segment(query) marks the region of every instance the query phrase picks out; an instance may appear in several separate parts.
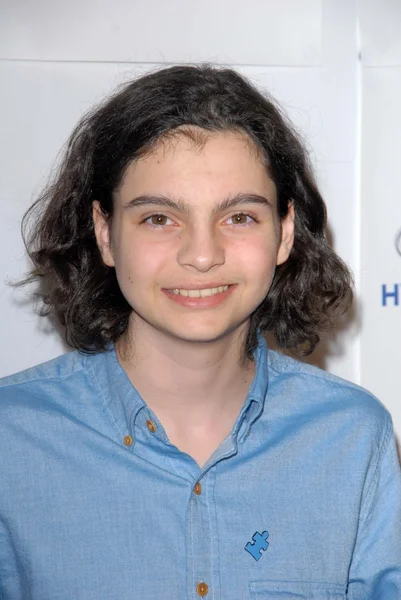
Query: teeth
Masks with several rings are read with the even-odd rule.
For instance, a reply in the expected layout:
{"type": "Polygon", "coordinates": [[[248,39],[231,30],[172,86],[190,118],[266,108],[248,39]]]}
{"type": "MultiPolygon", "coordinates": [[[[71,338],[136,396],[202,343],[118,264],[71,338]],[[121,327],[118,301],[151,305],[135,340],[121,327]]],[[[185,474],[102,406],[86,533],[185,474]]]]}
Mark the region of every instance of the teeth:
{"type": "Polygon", "coordinates": [[[194,290],[176,289],[172,290],[173,294],[194,298],[201,297],[203,298],[227,291],[229,286],[225,284],[225,286],[204,289],[194,290]]]}

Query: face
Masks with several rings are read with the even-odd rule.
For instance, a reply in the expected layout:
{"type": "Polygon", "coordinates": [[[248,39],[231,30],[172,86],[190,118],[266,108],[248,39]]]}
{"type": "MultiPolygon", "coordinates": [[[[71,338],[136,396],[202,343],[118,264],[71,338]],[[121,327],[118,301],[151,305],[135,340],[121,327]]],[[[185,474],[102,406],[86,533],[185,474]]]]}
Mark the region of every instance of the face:
{"type": "Polygon", "coordinates": [[[233,133],[212,133],[201,148],[183,134],[159,144],[152,153],[129,165],[115,197],[113,218],[109,222],[105,220],[95,201],[93,209],[96,237],[104,262],[115,269],[121,290],[133,310],[130,327],[135,328],[140,322],[149,333],[192,342],[210,342],[246,329],[251,315],[268,293],[276,266],[287,259],[292,246],[294,221],[293,207],[282,221],[278,216],[275,186],[256,152],[241,135],[233,133]]]}

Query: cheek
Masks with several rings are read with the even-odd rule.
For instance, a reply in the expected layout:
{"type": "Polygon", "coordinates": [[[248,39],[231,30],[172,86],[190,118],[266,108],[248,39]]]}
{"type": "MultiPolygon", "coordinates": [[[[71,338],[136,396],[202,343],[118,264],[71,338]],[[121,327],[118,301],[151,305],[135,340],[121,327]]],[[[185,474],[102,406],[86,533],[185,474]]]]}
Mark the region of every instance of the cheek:
{"type": "Polygon", "coordinates": [[[258,236],[250,239],[238,240],[232,249],[233,253],[233,259],[239,265],[248,273],[250,277],[265,277],[273,273],[275,269],[277,252],[277,242],[274,236],[258,236]]]}
{"type": "Polygon", "coordinates": [[[137,237],[135,238],[131,237],[125,240],[127,242],[122,244],[114,251],[116,272],[120,287],[125,295],[129,292],[132,284],[137,284],[135,289],[139,291],[146,288],[149,283],[150,286],[158,280],[158,274],[162,273],[166,271],[167,254],[165,245],[149,244],[137,237]]]}

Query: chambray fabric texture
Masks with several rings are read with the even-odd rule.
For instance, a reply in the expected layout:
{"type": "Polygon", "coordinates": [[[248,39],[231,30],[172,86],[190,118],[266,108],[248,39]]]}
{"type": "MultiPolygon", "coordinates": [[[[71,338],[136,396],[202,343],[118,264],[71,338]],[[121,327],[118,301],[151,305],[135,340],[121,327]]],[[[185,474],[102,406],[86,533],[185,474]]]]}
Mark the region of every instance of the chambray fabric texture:
{"type": "Polygon", "coordinates": [[[202,470],[190,457],[171,445],[160,423],[133,387],[117,360],[114,349],[93,356],[74,352],[0,381],[0,596],[1,600],[117,600],[128,599],[177,600],[200,599],[195,587],[201,582],[208,584],[207,600],[302,600],[401,600],[401,480],[390,415],[379,401],[359,387],[269,350],[261,338],[256,354],[257,370],[247,398],[231,433],[202,470]],[[252,543],[254,533],[264,534],[267,544],[252,543]],[[145,424],[150,419],[158,426],[153,434],[145,424]],[[197,481],[203,486],[200,495],[192,492],[197,481]],[[135,440],[130,447],[123,443],[127,434],[135,440]],[[244,548],[251,541],[251,552],[244,548]]]}

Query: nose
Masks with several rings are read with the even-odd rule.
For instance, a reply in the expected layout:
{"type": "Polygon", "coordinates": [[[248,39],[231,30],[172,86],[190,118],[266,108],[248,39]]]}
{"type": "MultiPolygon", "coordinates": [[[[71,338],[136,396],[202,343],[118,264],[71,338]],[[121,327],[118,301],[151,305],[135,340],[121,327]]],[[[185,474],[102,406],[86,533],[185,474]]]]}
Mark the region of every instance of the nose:
{"type": "Polygon", "coordinates": [[[186,267],[191,267],[200,272],[206,272],[217,266],[224,264],[225,260],[225,252],[223,242],[218,232],[210,228],[203,227],[201,228],[194,228],[181,235],[181,245],[178,251],[177,259],[179,264],[186,267]]]}

